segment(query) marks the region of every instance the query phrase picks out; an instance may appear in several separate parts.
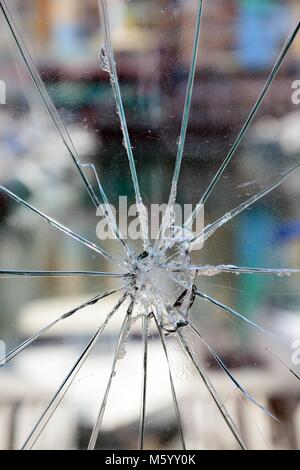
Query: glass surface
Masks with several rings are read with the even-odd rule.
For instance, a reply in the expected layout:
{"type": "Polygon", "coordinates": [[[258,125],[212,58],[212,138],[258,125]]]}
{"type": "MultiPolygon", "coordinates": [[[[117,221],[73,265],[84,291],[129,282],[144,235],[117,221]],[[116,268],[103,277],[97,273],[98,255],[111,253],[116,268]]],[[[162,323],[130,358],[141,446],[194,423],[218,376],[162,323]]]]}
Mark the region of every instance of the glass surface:
{"type": "Polygon", "coordinates": [[[0,405],[0,448],[7,449],[239,449],[300,449],[300,299],[299,295],[300,255],[299,157],[300,153],[300,9],[297,0],[212,0],[205,2],[194,0],[25,0],[0,1],[0,405]]]}

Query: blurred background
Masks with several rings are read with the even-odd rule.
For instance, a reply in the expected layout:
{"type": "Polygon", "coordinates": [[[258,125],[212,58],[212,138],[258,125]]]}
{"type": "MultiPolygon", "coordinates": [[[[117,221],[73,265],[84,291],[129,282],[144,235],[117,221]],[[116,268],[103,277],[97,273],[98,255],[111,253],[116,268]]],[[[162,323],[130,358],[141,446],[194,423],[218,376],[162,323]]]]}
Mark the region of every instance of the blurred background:
{"type": "MultiPolygon", "coordinates": [[[[204,346],[193,335],[187,338],[237,424],[249,448],[300,448],[300,383],[287,368],[300,369],[300,306],[299,275],[279,276],[221,274],[213,277],[198,276],[197,288],[281,336],[281,340],[263,335],[246,323],[197,298],[191,316],[207,340],[223,358],[228,367],[254,397],[279,418],[278,422],[245,399],[219,368],[204,346]]],[[[196,204],[231,147],[258,96],[291,30],[299,23],[300,9],[298,0],[211,0],[204,2],[194,91],[177,199],[180,204],[196,204]]],[[[176,153],[192,49],[197,9],[197,0],[109,0],[109,11],[118,75],[144,204],[167,202],[176,153]]],[[[108,75],[100,68],[99,57],[103,39],[97,0],[13,0],[8,3],[15,22],[50,95],[75,144],[82,163],[94,163],[109,200],[117,209],[119,196],[128,196],[128,205],[135,201],[127,158],[108,75]]],[[[99,219],[69,155],[33,83],[2,12],[0,16],[0,77],[3,94],[0,106],[0,184],[89,240],[97,242],[96,229],[99,219]]],[[[206,225],[270,185],[300,161],[300,91],[300,38],[298,34],[244,139],[204,208],[206,225]]],[[[104,316],[118,299],[117,295],[91,307],[56,326],[0,370],[0,447],[18,449],[104,316]]],[[[285,183],[217,231],[192,258],[198,264],[300,268],[300,178],[296,170],[285,183]]],[[[121,286],[121,281],[80,277],[72,278],[0,277],[0,339],[8,351],[65,312],[102,291],[121,286]]],[[[0,269],[120,271],[118,267],[48,225],[0,192],[0,269]]],[[[85,448],[105,390],[122,317],[120,312],[104,334],[33,448],[85,448]]],[[[136,448],[137,442],[142,374],[141,325],[137,321],[128,337],[125,356],[118,364],[97,448],[136,448]]],[[[188,448],[236,448],[236,444],[196,372],[186,360],[174,338],[168,336],[167,341],[188,448]]],[[[155,330],[149,339],[149,374],[145,448],[180,448],[165,357],[155,330]]],[[[106,241],[100,245],[115,253],[120,249],[116,241],[106,241]]],[[[98,188],[93,173],[85,169],[86,174],[98,188]]]]}

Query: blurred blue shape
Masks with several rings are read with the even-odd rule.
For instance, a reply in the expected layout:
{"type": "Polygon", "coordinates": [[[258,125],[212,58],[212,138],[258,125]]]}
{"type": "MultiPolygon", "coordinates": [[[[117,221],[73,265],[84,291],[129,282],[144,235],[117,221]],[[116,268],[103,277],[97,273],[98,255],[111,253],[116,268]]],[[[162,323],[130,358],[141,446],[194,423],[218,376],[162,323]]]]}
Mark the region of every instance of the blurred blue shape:
{"type": "Polygon", "coordinates": [[[292,16],[291,9],[289,5],[281,3],[275,0],[240,0],[240,5],[236,32],[237,48],[237,59],[241,66],[249,70],[258,71],[268,68],[273,64],[275,59],[290,28],[292,16]]]}
{"type": "MultiPolygon", "coordinates": [[[[250,266],[255,267],[270,266],[270,262],[273,238],[276,224],[276,216],[264,206],[259,206],[249,211],[247,211],[240,217],[238,235],[235,241],[235,247],[237,264],[241,266],[250,266]]],[[[240,310],[245,314],[251,316],[256,314],[264,301],[265,293],[269,280],[267,276],[251,275],[240,276],[239,281],[239,288],[241,291],[238,295],[238,305],[240,310]]]]}
{"type": "Polygon", "coordinates": [[[77,24],[63,22],[55,25],[54,32],[54,36],[56,44],[56,51],[58,59],[65,59],[71,60],[77,57],[81,46],[80,41],[80,31],[77,24]]]}
{"type": "Polygon", "coordinates": [[[275,242],[279,243],[283,243],[288,241],[293,240],[300,238],[300,222],[299,220],[295,220],[281,225],[275,234],[275,242]]]}

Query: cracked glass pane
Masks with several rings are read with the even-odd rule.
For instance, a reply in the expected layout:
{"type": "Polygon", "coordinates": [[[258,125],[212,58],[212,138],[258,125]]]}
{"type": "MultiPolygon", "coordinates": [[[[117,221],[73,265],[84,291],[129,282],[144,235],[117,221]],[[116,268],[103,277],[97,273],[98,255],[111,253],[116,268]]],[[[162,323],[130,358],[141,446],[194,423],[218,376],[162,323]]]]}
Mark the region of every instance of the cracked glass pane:
{"type": "Polygon", "coordinates": [[[300,447],[300,302],[298,288],[300,269],[299,241],[300,63],[300,13],[298,1],[203,0],[91,0],[84,2],[65,0],[0,0],[0,221],[0,293],[1,297],[0,338],[0,449],[295,449],[300,447]]]}

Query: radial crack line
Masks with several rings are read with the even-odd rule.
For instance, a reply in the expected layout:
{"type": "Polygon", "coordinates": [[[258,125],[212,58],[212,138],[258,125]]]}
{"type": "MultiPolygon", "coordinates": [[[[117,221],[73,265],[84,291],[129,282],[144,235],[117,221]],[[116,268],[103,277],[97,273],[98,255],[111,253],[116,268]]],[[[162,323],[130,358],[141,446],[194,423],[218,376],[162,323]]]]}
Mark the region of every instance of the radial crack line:
{"type": "Polygon", "coordinates": [[[190,328],[206,347],[214,358],[220,367],[234,384],[242,393],[245,397],[245,398],[264,412],[269,416],[279,422],[278,418],[271,413],[266,407],[262,405],[254,399],[250,393],[244,388],[234,376],[217,353],[209,344],[203,337],[197,328],[193,324],[189,322],[188,324],[190,328]]]}
{"type": "MultiPolygon", "coordinates": [[[[239,205],[230,211],[225,214],[214,222],[206,226],[203,231],[198,234],[194,236],[189,240],[192,248],[192,245],[200,241],[203,243],[219,228],[227,223],[248,208],[285,182],[290,175],[300,167],[300,164],[298,164],[293,167],[285,172],[280,178],[276,180],[273,184],[262,190],[239,205]]],[[[180,251],[179,249],[176,251],[165,260],[168,261],[174,258],[180,251]]],[[[186,242],[186,239],[178,244],[179,246],[186,242]]]]}
{"type": "MultiPolygon", "coordinates": [[[[130,259],[134,254],[129,242],[125,243],[124,238],[116,222],[116,220],[113,214],[107,197],[99,178],[94,164],[90,163],[86,164],[81,164],[81,167],[91,168],[95,177],[99,190],[105,209],[105,219],[108,219],[108,223],[116,237],[120,242],[125,250],[130,259]]],[[[99,209],[100,205],[98,208],[99,209]]]]}
{"type": "Polygon", "coordinates": [[[132,300],[127,310],[120,332],[116,349],[115,349],[113,361],[111,371],[102,402],[93,428],[88,446],[88,450],[94,450],[101,427],[103,418],[106,408],[107,402],[109,395],[113,379],[115,372],[116,363],[117,363],[121,347],[123,346],[124,337],[127,331],[127,327],[131,317],[133,308],[134,301],[132,300]]]}
{"type": "MultiPolygon", "coordinates": [[[[230,307],[222,303],[206,294],[202,292],[198,291],[194,287],[193,293],[204,300],[214,305],[243,320],[263,333],[267,335],[275,338],[282,341],[282,338],[275,334],[267,330],[248,319],[238,312],[230,307]]],[[[296,372],[288,366],[269,348],[265,347],[266,350],[278,361],[285,367],[289,370],[289,372],[293,375],[300,381],[300,378],[296,372]]],[[[171,276],[175,283],[181,286],[185,288],[187,287],[177,279],[175,277],[171,276]]]]}
{"type": "MultiPolygon", "coordinates": [[[[251,123],[266,95],[277,74],[284,59],[286,55],[294,41],[299,31],[300,27],[300,22],[299,22],[291,32],[278,57],[270,73],[265,84],[262,89],[260,94],[244,124],[230,150],[220,167],[207,188],[204,193],[200,200],[200,205],[205,203],[217,183],[228,165],[233,157],[251,123]]],[[[191,216],[192,220],[196,214],[194,210],[191,216]]]]}
{"type": "Polygon", "coordinates": [[[204,238],[202,239],[205,241],[219,228],[230,221],[236,216],[248,208],[275,189],[287,180],[287,179],[293,172],[299,168],[300,164],[298,164],[283,174],[276,182],[264,189],[259,192],[227,213],[216,221],[206,227],[203,232],[203,236],[199,235],[195,237],[195,240],[192,240],[192,243],[196,242],[200,239],[204,238]]]}
{"type": "Polygon", "coordinates": [[[81,368],[93,350],[96,344],[98,339],[104,330],[110,320],[125,300],[127,296],[126,292],[117,303],[110,313],[107,315],[106,319],[98,329],[87,345],[85,349],[71,369],[52,399],[32,430],[22,447],[23,450],[31,449],[39,437],[44,428],[47,424],[60,403],[66,394],[81,368]]]}
{"type": "Polygon", "coordinates": [[[45,87],[35,66],[30,54],[16,25],[5,0],[0,0],[0,7],[13,37],[31,78],[45,107],[57,130],[75,165],[91,199],[96,208],[99,206],[99,201],[90,183],[82,171],[80,167],[79,157],[70,135],[62,121],[45,87]]]}
{"type": "Polygon", "coordinates": [[[142,200],[134,158],[128,130],[126,118],[121,95],[117,72],[113,49],[112,44],[108,13],[107,3],[106,0],[98,0],[100,13],[103,22],[106,53],[106,57],[108,61],[108,71],[110,75],[110,80],[114,94],[118,114],[124,139],[124,142],[128,158],[131,175],[135,193],[137,210],[143,235],[145,249],[149,249],[149,242],[147,212],[142,200]]]}
{"type": "Polygon", "coordinates": [[[50,225],[74,239],[81,243],[92,250],[100,254],[108,260],[115,262],[120,265],[121,268],[128,269],[121,265],[120,262],[107,252],[97,245],[87,240],[69,229],[52,218],[48,216],[6,188],[0,184],[0,190],[17,202],[39,217],[50,225]]]}
{"type": "Polygon", "coordinates": [[[199,297],[208,302],[224,310],[234,316],[240,319],[241,319],[253,327],[257,329],[263,333],[269,336],[278,338],[279,339],[274,333],[270,332],[252,321],[247,318],[240,313],[228,306],[220,302],[207,294],[204,293],[197,290],[194,290],[195,294],[199,297]]]}
{"type": "Polygon", "coordinates": [[[195,359],[194,356],[179,329],[176,334],[183,349],[188,358],[192,363],[196,369],[205,385],[208,391],[216,405],[229,429],[243,451],[248,449],[243,441],[243,439],[225,405],[222,401],[220,397],[203,368],[199,364],[195,359]]]}
{"type": "Polygon", "coordinates": [[[128,274],[120,273],[105,272],[95,271],[46,271],[38,270],[40,271],[26,270],[9,270],[0,269],[0,277],[78,277],[106,277],[121,278],[125,278],[129,276],[128,274]]]}
{"type": "Polygon", "coordinates": [[[145,419],[146,407],[147,383],[148,356],[148,330],[150,322],[150,317],[143,315],[142,322],[142,331],[143,353],[143,360],[142,371],[143,375],[141,396],[141,400],[140,415],[139,424],[138,447],[139,450],[144,450],[145,419]]]}
{"type": "MultiPolygon", "coordinates": [[[[214,305],[243,320],[266,335],[276,338],[280,340],[282,338],[280,338],[274,333],[270,332],[267,330],[248,319],[240,313],[228,306],[220,302],[207,294],[204,293],[199,291],[194,287],[193,290],[194,295],[196,295],[203,300],[208,301],[206,302],[211,303],[214,305]]],[[[183,287],[186,288],[186,286],[181,282],[173,276],[171,274],[171,278],[175,281],[174,282],[183,287]]]]}
{"type": "MultiPolygon", "coordinates": [[[[44,85],[36,68],[29,52],[15,23],[7,5],[5,1],[1,0],[0,7],[2,11],[11,32],[14,38],[20,53],[24,61],[29,73],[46,109],[56,128],[74,163],[96,208],[99,208],[100,202],[94,191],[92,186],[87,178],[81,168],[83,165],[81,163],[74,144],[66,127],[60,117],[44,85]]],[[[103,196],[103,191],[100,195],[103,196]]]]}
{"type": "Polygon", "coordinates": [[[291,368],[278,356],[271,350],[267,347],[265,347],[265,350],[271,354],[273,358],[277,360],[280,364],[288,370],[296,379],[300,381],[300,376],[291,368]]]}
{"type": "Polygon", "coordinates": [[[48,331],[54,326],[61,321],[72,316],[80,310],[91,305],[93,305],[104,298],[109,296],[125,288],[126,287],[115,289],[97,295],[76,307],[65,313],[61,315],[53,321],[44,327],[39,331],[28,338],[19,345],[13,349],[2,358],[0,360],[0,368],[4,366],[20,353],[26,348],[48,331]]]}
{"type": "Polygon", "coordinates": [[[203,2],[202,0],[198,0],[198,4],[197,11],[195,28],[191,59],[184,105],[179,139],[174,171],[173,176],[167,209],[163,218],[157,239],[158,240],[161,231],[163,237],[166,229],[165,224],[165,216],[168,216],[170,208],[175,204],[177,193],[177,186],[181,167],[184,149],[189,118],[191,105],[194,82],[196,67],[200,34],[203,2]]]}
{"type": "Polygon", "coordinates": [[[195,29],[192,53],[192,57],[191,62],[189,73],[186,93],[181,127],[179,139],[175,166],[171,189],[169,200],[169,205],[173,205],[175,203],[177,190],[177,184],[179,176],[182,161],[185,142],[188,123],[190,111],[192,96],[195,74],[197,59],[198,48],[200,33],[200,29],[202,13],[202,6],[203,2],[202,0],[198,0],[198,8],[197,12],[195,29]]]}
{"type": "MultiPolygon", "coordinates": [[[[189,268],[190,270],[195,271],[200,275],[206,275],[208,276],[217,275],[223,272],[227,273],[240,274],[268,274],[282,276],[288,276],[291,274],[295,274],[300,273],[300,269],[296,268],[276,268],[254,267],[243,267],[232,265],[219,265],[215,266],[209,265],[190,265],[189,268]]],[[[178,266],[174,267],[168,265],[166,269],[170,269],[176,271],[180,270],[178,266]]]]}
{"type": "Polygon", "coordinates": [[[186,450],[186,446],[184,437],[183,432],[182,422],[179,407],[177,397],[174,384],[169,357],[167,348],[165,340],[163,334],[155,316],[154,314],[153,317],[156,324],[160,339],[164,352],[168,368],[169,379],[170,383],[171,390],[173,403],[174,408],[176,417],[178,430],[181,442],[182,448],[184,450],[186,450]]]}

